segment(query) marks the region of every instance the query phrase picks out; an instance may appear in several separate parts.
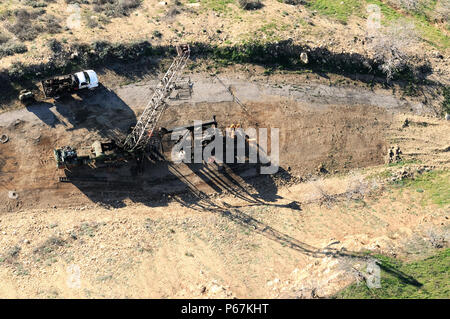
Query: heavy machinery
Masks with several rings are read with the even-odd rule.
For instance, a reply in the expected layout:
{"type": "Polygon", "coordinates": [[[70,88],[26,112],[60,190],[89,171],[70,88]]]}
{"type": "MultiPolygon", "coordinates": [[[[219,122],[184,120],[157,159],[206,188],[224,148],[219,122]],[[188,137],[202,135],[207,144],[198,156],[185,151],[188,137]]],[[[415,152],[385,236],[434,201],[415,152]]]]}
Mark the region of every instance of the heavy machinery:
{"type": "Polygon", "coordinates": [[[123,145],[124,149],[131,151],[144,148],[147,144],[152,135],[158,121],[165,109],[167,105],[165,101],[170,95],[174,88],[175,84],[186,64],[190,56],[190,50],[189,45],[184,45],[180,46],[177,46],[177,56],[174,60],[166,73],[157,86],[148,104],[141,115],[137,123],[130,134],[126,138],[123,145]]]}
{"type": "MultiPolygon", "coordinates": [[[[89,149],[78,150],[69,146],[65,146],[59,149],[54,149],[54,156],[56,160],[58,169],[68,169],[79,166],[93,164],[98,167],[103,164],[110,164],[124,162],[137,157],[135,156],[142,153],[141,149],[130,152],[125,150],[113,141],[103,142],[95,141],[89,149]]],[[[177,143],[182,139],[188,137],[187,132],[190,136],[191,148],[194,149],[194,130],[204,130],[210,127],[217,127],[216,117],[214,115],[211,121],[204,122],[200,125],[193,125],[176,127],[171,129],[167,129],[162,127],[153,135],[148,144],[150,147],[149,151],[151,156],[164,151],[161,144],[164,136],[176,132],[186,132],[186,134],[181,135],[177,143]]],[[[203,138],[208,140],[208,135],[203,138]]]]}
{"type": "Polygon", "coordinates": [[[25,90],[21,90],[19,94],[19,101],[21,101],[24,105],[28,105],[34,102],[35,102],[35,97],[33,93],[31,91],[24,89],[25,90]]]}
{"type": "Polygon", "coordinates": [[[54,155],[58,168],[67,168],[84,165],[95,162],[97,163],[114,162],[140,157],[148,145],[150,140],[158,136],[154,133],[157,123],[167,106],[165,101],[171,94],[175,87],[175,84],[186,64],[190,55],[190,49],[188,45],[177,46],[177,54],[168,70],[157,86],[151,98],[136,124],[132,129],[129,135],[121,142],[108,141],[104,143],[97,141],[93,144],[90,150],[87,154],[78,154],[76,149],[69,146],[65,146],[59,149],[54,149],[54,155]]]}
{"type": "Polygon", "coordinates": [[[57,98],[62,95],[72,93],[78,90],[85,89],[95,89],[99,84],[98,77],[95,71],[91,70],[85,70],[77,73],[61,76],[55,77],[41,81],[42,89],[46,98],[57,98]]]}
{"type": "Polygon", "coordinates": [[[114,141],[103,142],[95,141],[89,150],[79,151],[69,146],[65,146],[60,149],[54,149],[54,156],[57,163],[57,167],[61,169],[67,169],[92,163],[100,164],[124,161],[130,157],[129,153],[124,151],[116,145],[114,141]]]}

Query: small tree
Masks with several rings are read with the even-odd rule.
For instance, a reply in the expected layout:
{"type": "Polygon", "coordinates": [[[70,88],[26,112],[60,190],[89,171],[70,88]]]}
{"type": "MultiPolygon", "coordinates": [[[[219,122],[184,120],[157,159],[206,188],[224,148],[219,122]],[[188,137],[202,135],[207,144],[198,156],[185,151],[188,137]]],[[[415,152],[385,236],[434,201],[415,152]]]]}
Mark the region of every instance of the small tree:
{"type": "Polygon", "coordinates": [[[388,81],[390,81],[396,73],[402,72],[412,66],[411,61],[418,55],[414,51],[415,45],[418,41],[418,36],[413,23],[405,21],[398,21],[398,22],[377,31],[367,43],[368,50],[372,53],[373,57],[380,65],[381,71],[385,74],[388,81]]]}

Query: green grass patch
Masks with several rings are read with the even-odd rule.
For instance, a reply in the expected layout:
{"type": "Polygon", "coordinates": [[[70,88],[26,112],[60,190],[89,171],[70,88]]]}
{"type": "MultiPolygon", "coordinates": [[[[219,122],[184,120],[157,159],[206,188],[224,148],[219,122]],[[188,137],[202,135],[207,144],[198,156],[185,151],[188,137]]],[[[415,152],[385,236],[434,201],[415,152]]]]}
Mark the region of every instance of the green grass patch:
{"type": "Polygon", "coordinates": [[[354,14],[359,14],[361,11],[361,2],[356,0],[314,0],[307,3],[308,7],[313,10],[317,10],[319,13],[324,15],[329,16],[343,23],[346,23],[349,17],[354,14]]]}
{"type": "Polygon", "coordinates": [[[420,164],[421,162],[421,161],[413,159],[409,160],[407,160],[394,163],[392,163],[386,164],[390,167],[401,167],[406,165],[415,164],[420,164]]]}
{"type": "Polygon", "coordinates": [[[226,12],[230,10],[228,4],[233,3],[235,3],[235,0],[204,0],[206,1],[202,2],[206,7],[213,10],[213,11],[220,12],[226,12]]]}
{"type": "Polygon", "coordinates": [[[381,14],[381,24],[386,25],[401,18],[403,18],[414,23],[423,40],[436,47],[443,48],[450,48],[450,42],[449,37],[444,34],[440,29],[432,25],[430,20],[430,16],[436,5],[436,0],[431,0],[423,5],[422,9],[412,12],[406,12],[404,9],[402,13],[381,0],[366,0],[365,2],[354,0],[311,0],[306,5],[312,10],[316,10],[321,14],[335,19],[343,23],[347,22],[350,16],[355,15],[367,20],[368,12],[366,11],[367,5],[372,4],[376,5],[380,8],[381,14]]]}
{"type": "Polygon", "coordinates": [[[413,20],[423,39],[432,45],[436,47],[440,47],[446,49],[450,47],[450,38],[444,34],[443,34],[441,30],[431,25],[426,16],[421,14],[415,14],[413,20]]]}
{"type": "MultiPolygon", "coordinates": [[[[379,0],[366,0],[367,5],[368,4],[374,4],[380,7],[381,15],[382,13],[381,22],[384,24],[398,19],[402,17],[402,14],[401,14],[391,7],[383,2],[379,0]]],[[[364,17],[367,18],[367,13],[366,11],[364,17]]]]}
{"type": "Polygon", "coordinates": [[[271,39],[274,39],[270,37],[272,37],[275,36],[277,32],[289,30],[287,29],[291,26],[283,23],[271,22],[263,25],[258,31],[263,33],[271,39]]]}
{"type": "Polygon", "coordinates": [[[414,179],[406,179],[396,182],[397,187],[405,187],[415,191],[421,190],[423,197],[420,204],[425,205],[430,203],[436,204],[442,207],[450,204],[450,171],[433,171],[422,174],[414,179]]]}
{"type": "Polygon", "coordinates": [[[358,285],[353,284],[336,294],[334,298],[378,299],[404,299],[447,298],[450,294],[449,274],[450,268],[450,250],[449,248],[440,251],[435,255],[422,260],[410,263],[406,263],[384,256],[375,256],[380,261],[381,275],[381,288],[369,288],[363,283],[358,285]]]}
{"type": "MultiPolygon", "coordinates": [[[[436,5],[436,1],[431,1],[422,8],[414,12],[410,12],[403,14],[397,11],[385,3],[379,0],[366,0],[366,4],[374,4],[379,6],[382,14],[381,23],[385,25],[400,18],[404,18],[414,23],[422,38],[427,42],[436,47],[447,48],[450,46],[450,42],[449,37],[442,33],[440,29],[432,25],[429,17],[436,5]]],[[[367,14],[365,11],[363,15],[367,19],[367,14]]]]}

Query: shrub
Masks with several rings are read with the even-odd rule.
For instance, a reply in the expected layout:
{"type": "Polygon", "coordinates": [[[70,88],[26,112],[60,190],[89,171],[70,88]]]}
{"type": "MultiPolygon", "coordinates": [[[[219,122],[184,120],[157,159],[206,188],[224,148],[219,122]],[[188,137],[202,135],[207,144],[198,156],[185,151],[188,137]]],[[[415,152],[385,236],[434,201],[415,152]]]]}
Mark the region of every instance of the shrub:
{"type": "Polygon", "coordinates": [[[10,56],[15,54],[27,52],[27,46],[21,43],[18,43],[10,41],[0,45],[0,58],[2,58],[6,56],[10,56]]]}
{"type": "Polygon", "coordinates": [[[418,12],[424,5],[425,0],[388,0],[388,3],[395,7],[404,9],[405,10],[411,12],[418,12]]]}
{"type": "Polygon", "coordinates": [[[5,43],[9,41],[12,38],[4,32],[0,32],[0,45],[5,43]]]}
{"type": "Polygon", "coordinates": [[[161,38],[162,37],[162,33],[160,31],[156,30],[154,31],[153,31],[152,35],[157,38],[161,38]]]}
{"type": "Polygon", "coordinates": [[[36,0],[27,0],[25,3],[25,4],[34,8],[40,8],[45,7],[48,5],[44,2],[40,2],[36,0]]]}
{"type": "Polygon", "coordinates": [[[383,30],[377,32],[368,43],[368,49],[372,53],[374,58],[379,64],[380,70],[385,74],[388,81],[389,81],[397,74],[410,70],[414,70],[412,62],[416,56],[415,52],[411,50],[418,39],[419,38],[413,24],[401,20],[396,23],[389,26],[383,30]]]}
{"type": "Polygon", "coordinates": [[[239,4],[240,7],[245,10],[253,10],[260,9],[263,5],[260,0],[238,0],[239,4]]]}
{"type": "Polygon", "coordinates": [[[434,11],[433,17],[434,21],[439,22],[446,22],[448,23],[450,15],[450,2],[448,1],[442,0],[437,3],[437,4],[434,11]]]}
{"type": "Polygon", "coordinates": [[[61,32],[62,30],[62,28],[60,24],[60,19],[59,19],[52,15],[47,15],[40,19],[40,20],[43,24],[43,28],[42,30],[51,34],[56,34],[61,32]]]}
{"type": "Polygon", "coordinates": [[[443,88],[443,92],[444,100],[442,104],[442,108],[444,113],[446,113],[450,114],[450,86],[447,86],[443,88]]]}
{"type": "Polygon", "coordinates": [[[305,4],[305,1],[303,0],[280,0],[278,1],[286,4],[294,5],[305,4]]]}
{"type": "Polygon", "coordinates": [[[94,5],[92,9],[96,12],[104,12],[106,16],[113,17],[119,17],[124,15],[128,15],[131,11],[141,5],[141,0],[93,0],[92,4],[94,5]]]}
{"type": "Polygon", "coordinates": [[[21,78],[25,75],[26,71],[26,66],[21,62],[13,62],[9,69],[8,70],[8,75],[12,80],[16,80],[21,78]]]}
{"type": "Polygon", "coordinates": [[[54,39],[50,39],[47,43],[48,46],[52,52],[57,53],[61,52],[63,48],[61,43],[58,40],[54,39]]]}
{"type": "Polygon", "coordinates": [[[19,39],[23,41],[32,40],[36,38],[43,30],[42,26],[33,24],[32,21],[42,14],[42,11],[35,11],[31,12],[24,9],[20,9],[14,12],[15,18],[15,23],[7,23],[5,26],[7,30],[16,35],[19,39]]]}
{"type": "Polygon", "coordinates": [[[87,18],[87,19],[86,23],[87,27],[92,28],[94,28],[98,26],[99,25],[98,20],[96,17],[92,16],[88,17],[87,18]]]}

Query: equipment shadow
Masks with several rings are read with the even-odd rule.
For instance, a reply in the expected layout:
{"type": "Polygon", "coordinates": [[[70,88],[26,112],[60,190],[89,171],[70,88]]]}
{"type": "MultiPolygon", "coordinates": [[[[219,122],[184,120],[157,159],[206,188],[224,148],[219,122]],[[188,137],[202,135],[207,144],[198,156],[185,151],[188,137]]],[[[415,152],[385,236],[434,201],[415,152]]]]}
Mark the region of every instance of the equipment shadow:
{"type": "MultiPolygon", "coordinates": [[[[111,175],[101,175],[99,170],[90,167],[87,175],[80,175],[80,171],[72,171],[73,178],[83,176],[87,179],[72,180],[75,186],[94,202],[110,208],[126,207],[128,201],[141,203],[151,207],[167,206],[170,202],[176,202],[188,208],[213,214],[228,219],[250,231],[261,235],[270,240],[304,255],[315,258],[329,257],[352,262],[367,262],[374,259],[382,270],[393,275],[406,284],[419,287],[423,285],[412,277],[378,259],[370,253],[350,251],[343,248],[334,248],[332,243],[324,247],[315,247],[278,230],[248,213],[247,208],[257,206],[264,206],[293,209],[302,212],[301,203],[279,195],[279,188],[295,179],[289,172],[280,166],[276,173],[271,175],[260,174],[262,166],[271,165],[263,155],[257,163],[236,163],[228,164],[211,162],[195,163],[182,163],[176,164],[168,160],[166,151],[138,160],[134,163],[130,162],[122,167],[108,167],[105,172],[116,174],[114,179],[111,175]],[[219,195],[226,195],[239,199],[241,204],[233,205],[214,199],[219,195]],[[282,205],[278,202],[288,202],[282,205]]],[[[246,155],[252,147],[260,149],[260,145],[245,143],[246,155]]]]}
{"type": "MultiPolygon", "coordinates": [[[[66,180],[74,185],[91,200],[103,206],[117,208],[126,206],[128,202],[142,203],[150,207],[159,206],[167,206],[169,202],[174,200],[188,207],[201,207],[201,202],[204,198],[220,196],[228,194],[244,201],[249,205],[261,205],[274,204],[281,198],[278,194],[279,186],[288,183],[292,180],[291,174],[280,166],[274,175],[262,175],[260,169],[271,164],[264,151],[260,152],[257,161],[250,162],[248,156],[238,162],[237,157],[228,163],[203,161],[199,163],[186,162],[176,163],[171,160],[171,150],[176,142],[169,139],[164,139],[160,150],[149,153],[136,154],[135,158],[119,163],[111,163],[99,166],[87,166],[72,168],[66,171],[66,180]]],[[[245,141],[245,154],[256,153],[261,149],[259,145],[245,141]]],[[[233,154],[237,153],[235,148],[233,154]]]]}
{"type": "Polygon", "coordinates": [[[85,129],[96,134],[99,138],[112,139],[119,139],[126,135],[128,129],[136,123],[136,115],[132,109],[113,91],[99,84],[99,87],[92,91],[88,90],[83,91],[79,90],[76,94],[64,96],[51,102],[42,102],[34,103],[26,107],[28,111],[33,113],[45,124],[53,128],[59,125],[63,125],[67,131],[73,131],[85,129]]]}

